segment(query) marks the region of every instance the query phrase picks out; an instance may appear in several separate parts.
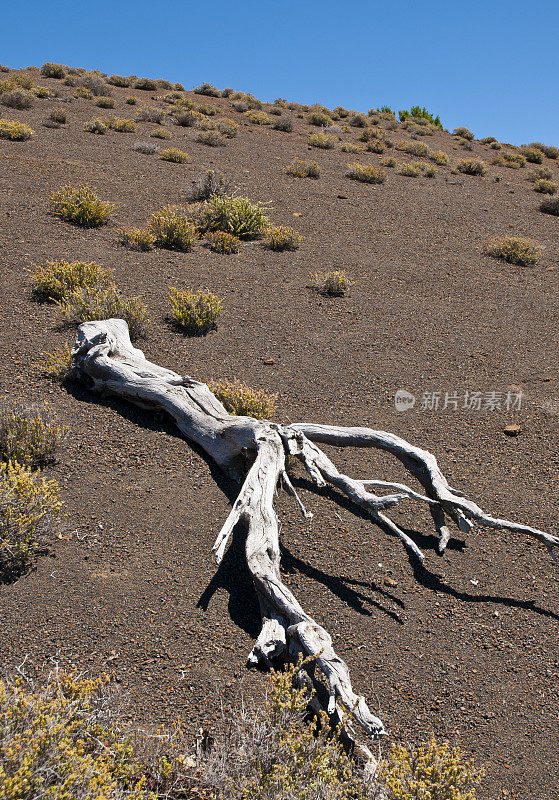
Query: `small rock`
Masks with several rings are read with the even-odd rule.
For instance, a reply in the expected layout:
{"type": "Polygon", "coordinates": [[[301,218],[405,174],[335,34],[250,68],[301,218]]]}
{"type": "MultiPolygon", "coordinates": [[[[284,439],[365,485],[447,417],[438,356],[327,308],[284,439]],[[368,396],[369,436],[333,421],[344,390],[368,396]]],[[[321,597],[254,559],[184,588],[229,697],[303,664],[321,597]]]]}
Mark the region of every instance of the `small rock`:
{"type": "Polygon", "coordinates": [[[275,359],[271,358],[264,358],[263,360],[263,364],[267,365],[271,365],[275,363],[275,359]]]}
{"type": "Polygon", "coordinates": [[[519,425],[515,424],[509,424],[511,425],[507,425],[504,429],[504,432],[507,436],[514,437],[518,436],[521,430],[519,425]]]}
{"type": "Polygon", "coordinates": [[[300,212],[294,212],[293,215],[295,217],[301,217],[302,215],[302,213],[300,212]]]}
{"type": "Polygon", "coordinates": [[[337,197],[339,199],[347,199],[347,196],[343,194],[338,194],[337,197]]]}
{"type": "Polygon", "coordinates": [[[393,587],[397,586],[397,581],[394,580],[390,578],[386,577],[385,579],[384,577],[384,585],[388,586],[393,587]]]}

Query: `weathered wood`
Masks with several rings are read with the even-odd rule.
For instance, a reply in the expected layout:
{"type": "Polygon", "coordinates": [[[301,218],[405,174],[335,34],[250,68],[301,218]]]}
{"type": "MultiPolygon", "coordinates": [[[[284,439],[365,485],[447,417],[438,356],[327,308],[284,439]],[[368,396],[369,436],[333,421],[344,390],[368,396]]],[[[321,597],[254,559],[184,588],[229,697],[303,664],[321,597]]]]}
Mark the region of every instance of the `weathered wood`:
{"type": "Polygon", "coordinates": [[[346,663],[334,652],[330,635],[302,607],[280,578],[279,522],[274,507],[274,496],[280,482],[295,499],[304,516],[310,517],[286,475],[286,456],[299,458],[316,486],[331,484],[399,536],[410,553],[422,562],[425,557],[415,542],[383,513],[398,503],[409,498],[428,503],[439,537],[439,551],[443,552],[451,536],[447,517],[467,534],[474,520],[484,526],[527,534],[544,543],[553,555],[553,548],[559,546],[559,538],[532,527],[489,516],[446,481],[433,455],[390,433],[364,428],[345,428],[307,423],[283,426],[268,421],[230,415],[205,384],[147,361],[142,351],[132,346],[125,321],[114,319],[81,324],[72,353],[73,376],[85,382],[93,391],[113,394],[144,407],[161,409],[170,415],[186,438],[200,446],[223,470],[243,480],[241,490],[212,548],[219,564],[233,529],[241,521],[247,525],[246,557],[260,604],[263,626],[249,656],[247,665],[269,664],[301,653],[316,660],[329,684],[328,713],[350,715],[367,734],[384,734],[383,722],[371,713],[364,698],[354,693],[346,663]],[[424,495],[400,483],[352,478],[340,472],[316,443],[347,447],[373,447],[393,454],[424,488],[424,495]],[[369,491],[367,487],[377,487],[392,492],[381,497],[369,491]],[[245,475],[241,471],[248,455],[252,463],[245,475]]]}

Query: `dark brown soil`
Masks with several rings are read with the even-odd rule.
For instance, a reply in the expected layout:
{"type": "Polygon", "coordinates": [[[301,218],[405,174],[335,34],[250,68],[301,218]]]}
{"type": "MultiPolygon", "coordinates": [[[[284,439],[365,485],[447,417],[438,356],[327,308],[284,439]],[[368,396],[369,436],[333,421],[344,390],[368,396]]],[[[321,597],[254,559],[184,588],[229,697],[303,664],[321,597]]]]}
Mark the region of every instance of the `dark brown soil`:
{"type": "MultiPolygon", "coordinates": [[[[559,219],[541,213],[527,171],[490,166],[484,178],[452,174],[446,166],[433,179],[405,177],[388,168],[386,184],[374,187],[345,178],[348,161],[378,164],[382,156],[307,149],[309,126],[292,111],[293,134],[249,124],[226,101],[192,96],[196,102],[219,105],[240,124],[238,136],[221,149],[197,144],[194,130],[171,126],[171,144],[191,153],[191,163],[179,166],[131,150],[155,126],[140,122],[137,134],[85,134],[83,122],[106,113],[84,98],[65,103],[69,124],[54,130],[40,125],[57,102],[39,99],[29,112],[0,108],[2,117],[28,122],[37,134],[27,143],[0,141],[1,253],[1,393],[10,398],[48,402],[71,431],[59,463],[46,471],[62,485],[72,537],[59,541],[26,577],[0,588],[2,621],[1,660],[8,671],[25,659],[36,666],[53,657],[93,671],[112,669],[122,684],[132,718],[147,724],[183,715],[194,727],[215,721],[215,690],[222,692],[226,711],[234,702],[241,676],[248,691],[262,688],[263,676],[245,673],[244,661],[259,627],[257,604],[243,560],[243,532],[239,530],[222,566],[216,571],[210,549],[236,491],[162,419],[78,388],[68,391],[40,378],[43,354],[73,340],[74,332],[60,329],[55,306],[32,302],[27,269],[51,259],[95,261],[113,269],[123,292],[144,297],[153,323],[141,346],[152,360],[203,379],[233,378],[280,393],[280,419],[366,425],[391,430],[435,453],[448,479],[493,513],[557,533],[559,412],[557,280],[559,273],[559,219]],[[143,225],[151,213],[167,203],[181,203],[192,179],[211,167],[225,172],[251,200],[271,201],[271,220],[298,228],[305,241],[296,253],[274,253],[253,242],[232,256],[217,255],[198,245],[189,253],[134,253],[118,245],[118,225],[143,225]],[[166,323],[168,285],[209,288],[224,297],[224,313],[215,332],[203,338],[184,338],[166,323]],[[524,391],[521,411],[395,411],[393,394],[401,387],[413,392],[524,391]],[[47,198],[58,186],[85,182],[95,186],[103,198],[120,203],[113,224],[95,231],[73,227],[46,213],[47,198]],[[546,248],[537,267],[512,266],[481,255],[486,237],[507,234],[533,237],[546,248]],[[306,288],[310,272],[343,267],[355,284],[346,298],[323,299],[306,288]],[[295,156],[320,162],[320,180],[291,178],[284,170],[295,156]],[[502,430],[513,421],[521,426],[520,436],[508,438],[502,430]]],[[[332,492],[312,492],[301,476],[301,494],[315,516],[311,524],[302,521],[290,499],[280,494],[284,577],[306,609],[330,630],[355,682],[396,739],[422,741],[432,732],[460,744],[486,772],[481,797],[550,800],[558,796],[557,712],[559,661],[557,629],[558,570],[540,545],[522,537],[482,530],[453,540],[444,559],[437,558],[430,517],[411,500],[392,514],[426,550],[425,569],[414,568],[400,542],[373,525],[332,492]]],[[[334,456],[353,476],[403,479],[399,465],[373,452],[346,451],[334,456]]],[[[448,132],[421,139],[456,160],[476,155],[489,163],[495,152],[475,141],[468,154],[448,132]]],[[[113,88],[117,117],[135,116],[123,98],[130,93],[154,105],[150,93],[113,88]]],[[[47,79],[39,81],[73,97],[73,89],[47,79]]],[[[361,131],[353,129],[340,138],[354,142],[361,131]]],[[[409,138],[404,130],[391,132],[392,141],[409,138]]],[[[557,181],[559,166],[546,159],[557,181]]],[[[414,157],[390,151],[401,162],[414,157]]]]}

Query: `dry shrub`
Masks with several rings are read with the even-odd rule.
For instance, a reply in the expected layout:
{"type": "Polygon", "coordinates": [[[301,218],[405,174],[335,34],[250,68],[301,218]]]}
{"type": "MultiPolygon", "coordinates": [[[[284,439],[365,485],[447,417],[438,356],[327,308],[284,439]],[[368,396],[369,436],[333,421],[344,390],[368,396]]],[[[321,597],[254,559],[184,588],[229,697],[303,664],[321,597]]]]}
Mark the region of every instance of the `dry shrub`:
{"type": "Polygon", "coordinates": [[[336,146],[337,138],[333,136],[327,134],[322,131],[320,131],[310,135],[308,139],[308,143],[310,146],[315,147],[322,149],[332,149],[336,146]]]}
{"type": "Polygon", "coordinates": [[[222,300],[213,293],[205,291],[194,292],[187,290],[182,290],[175,287],[169,287],[169,296],[171,307],[171,320],[179,327],[188,333],[201,335],[216,327],[216,322],[221,313],[222,307],[222,300]]]}
{"type": "Polygon", "coordinates": [[[539,148],[527,146],[523,146],[521,149],[522,154],[528,162],[540,164],[543,163],[544,154],[539,148]]]}
{"type": "Polygon", "coordinates": [[[8,120],[4,119],[0,119],[0,139],[6,139],[12,141],[24,141],[29,139],[34,135],[34,131],[28,126],[17,121],[8,120]]]}
{"type": "Polygon", "coordinates": [[[131,82],[130,78],[128,77],[113,74],[109,76],[106,80],[107,83],[111,85],[122,88],[127,88],[130,86],[131,82]]]}
{"type": "Polygon", "coordinates": [[[307,122],[312,125],[319,127],[325,127],[333,125],[333,121],[329,114],[327,114],[321,111],[311,111],[307,117],[307,122]]]}
{"type": "Polygon", "coordinates": [[[113,280],[113,272],[97,264],[77,261],[70,262],[62,261],[50,261],[44,266],[37,266],[31,276],[34,296],[40,300],[60,301],[71,292],[80,287],[93,286],[108,286],[113,280]]]}
{"type": "Polygon", "coordinates": [[[424,157],[426,158],[431,156],[431,150],[427,145],[421,142],[410,141],[410,142],[404,140],[396,142],[395,149],[417,157],[424,157]]]}
{"type": "Polygon", "coordinates": [[[310,276],[310,287],[324,295],[329,296],[344,296],[347,292],[351,284],[345,271],[341,270],[337,270],[323,274],[315,273],[310,276]]]}
{"type": "Polygon", "coordinates": [[[449,163],[449,156],[443,151],[431,151],[428,157],[438,165],[441,166],[447,166],[449,163]]]}
{"type": "Polygon", "coordinates": [[[100,118],[96,118],[93,120],[89,121],[84,124],[84,131],[93,133],[99,135],[104,135],[108,129],[106,121],[100,118]]]}
{"type": "Polygon", "coordinates": [[[534,142],[529,145],[532,149],[533,148],[539,149],[542,153],[549,158],[554,160],[559,158],[559,148],[554,146],[548,146],[543,144],[539,142],[534,142]]]}
{"type": "Polygon", "coordinates": [[[381,184],[385,182],[386,178],[386,173],[370,165],[365,165],[355,162],[347,165],[347,169],[346,176],[354,180],[372,184],[381,184]]]}
{"type": "Polygon", "coordinates": [[[559,198],[545,198],[540,204],[539,209],[544,213],[556,216],[559,216],[559,198]]]}
{"type": "Polygon", "coordinates": [[[195,227],[186,211],[179,206],[169,205],[153,214],[149,223],[149,232],[154,236],[156,246],[164,248],[185,251],[189,251],[197,235],[195,227]]]}
{"type": "Polygon", "coordinates": [[[106,109],[114,108],[116,104],[115,100],[113,98],[104,96],[98,96],[94,101],[95,105],[101,108],[106,109]]]}
{"type": "Polygon", "coordinates": [[[40,69],[40,72],[44,77],[56,79],[63,79],[66,74],[66,70],[63,65],[49,62],[45,62],[40,69]]]}
{"type": "Polygon", "coordinates": [[[268,419],[274,415],[276,410],[277,395],[260,390],[251,389],[236,378],[232,381],[221,380],[207,384],[210,390],[225,407],[229,413],[238,416],[248,416],[257,419],[268,419]]]}
{"type": "Polygon", "coordinates": [[[544,180],[550,180],[553,178],[553,174],[551,170],[546,166],[539,166],[533,168],[527,177],[528,180],[532,182],[543,179],[544,180]]]}
{"type": "Polygon", "coordinates": [[[230,139],[236,137],[238,130],[238,125],[233,121],[229,119],[224,118],[217,122],[217,129],[221,135],[225,137],[230,139]]]}
{"type": "Polygon", "coordinates": [[[204,234],[204,243],[211,251],[223,254],[233,254],[238,252],[240,244],[240,241],[237,237],[222,231],[215,231],[204,234]]]}
{"type": "Polygon", "coordinates": [[[479,140],[481,144],[488,145],[497,142],[496,138],[492,136],[488,136],[483,138],[479,140]]]}
{"type": "Polygon", "coordinates": [[[160,151],[160,159],[168,161],[174,163],[184,163],[189,162],[190,158],[189,154],[177,148],[168,148],[160,151]]]}
{"type": "Polygon", "coordinates": [[[20,110],[28,109],[32,107],[34,102],[34,95],[30,92],[23,89],[14,89],[3,92],[0,97],[0,101],[4,106],[20,110]]]}
{"type": "Polygon", "coordinates": [[[480,176],[486,174],[486,167],[483,161],[479,160],[471,159],[469,160],[465,160],[459,161],[456,165],[457,170],[464,174],[480,176]]]}
{"type": "Polygon", "coordinates": [[[422,170],[422,165],[419,163],[414,162],[410,163],[403,163],[399,165],[399,174],[409,177],[417,177],[421,174],[422,170]]]}
{"type": "Polygon", "coordinates": [[[320,166],[316,161],[308,162],[298,158],[297,158],[285,169],[289,174],[298,177],[320,178],[320,166]]]}
{"type": "Polygon", "coordinates": [[[366,128],[368,124],[368,120],[366,115],[362,113],[356,113],[351,116],[349,120],[349,124],[353,127],[366,128]]]}
{"type": "Polygon", "coordinates": [[[33,468],[39,467],[55,460],[55,456],[66,436],[68,429],[60,424],[53,416],[48,407],[18,404],[0,411],[0,460],[14,462],[33,468]]]}
{"type": "Polygon", "coordinates": [[[49,117],[50,120],[59,125],[66,124],[67,120],[67,116],[66,112],[62,109],[53,109],[50,114],[49,117]]]}
{"type": "Polygon", "coordinates": [[[364,148],[360,145],[356,143],[350,142],[344,142],[341,146],[341,151],[349,153],[356,153],[363,152],[364,148]]]}
{"type": "Polygon", "coordinates": [[[118,132],[131,133],[136,131],[136,125],[133,120],[129,119],[118,118],[114,117],[109,122],[109,126],[111,130],[118,132]]]}
{"type": "Polygon", "coordinates": [[[134,96],[127,96],[125,99],[126,104],[132,105],[136,105],[137,103],[137,98],[134,96]]]}
{"type": "Polygon", "coordinates": [[[505,237],[496,237],[489,240],[484,246],[484,253],[489,256],[503,260],[509,263],[527,266],[536,265],[540,260],[543,254],[542,246],[537,242],[528,238],[507,236],[505,237]]]}
{"type": "Polygon", "coordinates": [[[137,122],[146,122],[158,124],[161,124],[164,118],[165,114],[163,110],[156,108],[150,107],[146,107],[141,109],[138,113],[137,122]]]}
{"type": "Polygon", "coordinates": [[[67,323],[78,325],[86,321],[101,320],[112,318],[118,318],[123,319],[127,322],[131,339],[134,339],[145,336],[149,322],[147,308],[140,298],[134,297],[128,298],[121,296],[116,284],[111,284],[106,288],[101,286],[81,287],[68,294],[59,304],[61,314],[67,323]]]}
{"type": "Polygon", "coordinates": [[[286,226],[274,226],[266,229],[264,233],[264,245],[269,249],[275,251],[292,251],[297,250],[304,238],[297,232],[291,228],[286,226]]]}
{"type": "Polygon", "coordinates": [[[215,97],[221,97],[221,92],[217,88],[208,82],[205,82],[192,90],[196,94],[215,97]]]}
{"type": "Polygon", "coordinates": [[[509,168],[518,169],[524,167],[526,164],[526,159],[522,154],[514,151],[503,149],[499,155],[492,162],[492,164],[504,166],[509,168]]]}
{"type": "Polygon", "coordinates": [[[153,143],[141,141],[137,141],[132,145],[132,149],[143,154],[152,155],[159,152],[159,148],[153,143]]]}
{"type": "Polygon", "coordinates": [[[150,132],[150,137],[155,138],[162,139],[166,140],[172,138],[172,133],[165,129],[161,128],[157,128],[150,132]]]}
{"type": "Polygon", "coordinates": [[[289,118],[285,117],[281,117],[281,118],[274,122],[272,126],[273,129],[284,132],[293,132],[293,123],[289,118]]]}
{"type": "Polygon", "coordinates": [[[62,347],[50,353],[46,353],[42,365],[42,375],[54,381],[62,384],[70,379],[72,365],[71,360],[72,356],[70,348],[67,343],[62,347]]]}
{"type": "Polygon", "coordinates": [[[52,193],[49,199],[49,210],[66,221],[84,227],[97,227],[108,224],[116,204],[99,199],[93,188],[86,185],[75,187],[68,185],[52,193]]]}
{"type": "Polygon", "coordinates": [[[154,235],[147,230],[131,227],[127,227],[120,230],[120,240],[121,244],[131,250],[145,252],[150,251],[154,248],[156,240],[154,235]]]}
{"type": "Polygon", "coordinates": [[[225,146],[226,144],[226,139],[223,135],[218,132],[214,130],[212,130],[205,132],[201,132],[197,135],[196,140],[198,142],[212,147],[225,146]]]}
{"type": "Polygon", "coordinates": [[[247,114],[247,119],[252,123],[258,125],[266,125],[271,124],[272,120],[270,118],[265,112],[261,111],[252,111],[247,114]]]}
{"type": "Polygon", "coordinates": [[[134,83],[132,88],[145,91],[157,91],[157,84],[154,80],[146,78],[138,78],[134,83]]]}
{"type": "Polygon", "coordinates": [[[545,179],[537,179],[534,184],[534,191],[545,194],[554,195],[557,191],[558,187],[558,183],[554,181],[545,179]]]}
{"type": "Polygon", "coordinates": [[[208,170],[205,174],[194,181],[188,194],[188,202],[202,202],[214,195],[219,196],[232,195],[232,187],[230,182],[224,175],[213,170],[208,170]]]}
{"type": "Polygon", "coordinates": [[[253,203],[246,198],[229,195],[218,196],[213,194],[209,199],[204,202],[198,210],[196,223],[198,228],[203,232],[220,230],[233,235],[240,239],[255,239],[269,226],[269,220],[265,212],[265,207],[260,203],[253,203]]]}
{"type": "Polygon", "coordinates": [[[470,130],[465,127],[459,127],[454,130],[454,134],[459,137],[471,141],[474,139],[474,135],[470,130]]]}
{"type": "Polygon", "coordinates": [[[98,97],[107,96],[111,93],[106,83],[100,74],[92,72],[83,76],[79,79],[80,86],[90,94],[84,95],[89,97],[94,96],[98,97]]]}

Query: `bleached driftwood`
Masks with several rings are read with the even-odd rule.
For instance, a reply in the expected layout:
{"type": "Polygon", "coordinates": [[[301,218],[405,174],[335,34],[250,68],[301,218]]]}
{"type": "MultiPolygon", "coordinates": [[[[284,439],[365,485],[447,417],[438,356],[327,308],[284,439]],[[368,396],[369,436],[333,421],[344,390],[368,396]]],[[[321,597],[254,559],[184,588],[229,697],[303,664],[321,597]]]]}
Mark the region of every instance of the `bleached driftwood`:
{"type": "Polygon", "coordinates": [[[112,394],[144,407],[162,409],[171,416],[184,436],[202,448],[223,470],[243,480],[241,490],[213,546],[217,562],[221,562],[232,531],[241,520],[247,525],[246,555],[260,604],[263,626],[248,659],[248,665],[266,664],[303,654],[314,659],[326,677],[329,688],[328,713],[350,715],[367,734],[384,734],[383,722],[371,713],[364,698],[354,693],[346,663],[334,652],[330,635],[302,607],[280,578],[279,522],[274,508],[274,496],[280,482],[296,500],[303,514],[310,518],[286,474],[286,459],[289,454],[301,461],[316,486],[331,484],[397,535],[413,556],[423,562],[424,554],[407,534],[384,513],[402,500],[411,498],[428,504],[439,536],[439,550],[443,552],[451,535],[447,522],[454,521],[462,532],[468,532],[475,520],[482,526],[524,533],[542,542],[550,551],[559,546],[559,538],[533,527],[489,516],[461,492],[451,487],[441,472],[433,455],[390,433],[360,427],[348,428],[306,423],[280,425],[268,421],[230,415],[205,384],[147,361],[142,351],[132,346],[125,321],[115,319],[81,324],[72,353],[73,375],[87,384],[93,391],[112,394]],[[398,483],[352,478],[340,472],[319,447],[319,443],[345,447],[373,447],[393,454],[423,487],[424,494],[398,483]],[[371,493],[371,486],[390,491],[382,496],[371,493]]]}

